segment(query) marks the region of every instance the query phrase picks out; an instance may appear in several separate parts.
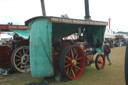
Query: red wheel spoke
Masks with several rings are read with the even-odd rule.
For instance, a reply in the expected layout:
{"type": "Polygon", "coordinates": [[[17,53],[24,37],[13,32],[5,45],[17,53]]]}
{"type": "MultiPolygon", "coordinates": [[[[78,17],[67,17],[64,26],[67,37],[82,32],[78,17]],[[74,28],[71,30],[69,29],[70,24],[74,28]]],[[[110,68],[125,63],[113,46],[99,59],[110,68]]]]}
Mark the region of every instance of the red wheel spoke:
{"type": "Polygon", "coordinates": [[[102,60],[102,57],[100,57],[99,60],[102,60]]]}
{"type": "Polygon", "coordinates": [[[75,74],[72,68],[72,72],[75,79],[76,78],[75,74]]]}
{"type": "Polygon", "coordinates": [[[103,63],[103,60],[99,61],[102,63],[103,63]]]}
{"type": "Polygon", "coordinates": [[[77,52],[75,59],[75,61],[78,56],[78,54],[77,52]]]}
{"type": "Polygon", "coordinates": [[[69,74],[70,76],[71,74],[71,72],[73,68],[71,67],[69,74]]]}
{"type": "Polygon", "coordinates": [[[101,60],[99,60],[98,63],[101,63],[101,60]]]}
{"type": "Polygon", "coordinates": [[[74,59],[76,60],[80,60],[82,58],[80,57],[78,58],[74,59]]]}
{"type": "Polygon", "coordinates": [[[75,71],[76,75],[77,74],[77,70],[76,67],[74,67],[75,71]]]}
{"type": "Polygon", "coordinates": [[[74,60],[74,56],[72,48],[71,51],[72,57],[74,60]]]}
{"type": "Polygon", "coordinates": [[[75,63],[78,64],[82,64],[79,62],[75,63]]]}
{"type": "Polygon", "coordinates": [[[75,66],[76,68],[80,70],[81,69],[77,66],[75,66]]]}
{"type": "Polygon", "coordinates": [[[65,66],[65,68],[70,66],[72,64],[69,64],[65,66]]]}
{"type": "Polygon", "coordinates": [[[69,68],[68,66],[66,73],[68,74],[69,72],[69,68]]]}
{"type": "Polygon", "coordinates": [[[65,57],[69,60],[70,60],[72,59],[67,56],[65,57]]]}
{"type": "Polygon", "coordinates": [[[70,51],[68,51],[68,56],[70,56],[70,51]]]}
{"type": "Polygon", "coordinates": [[[74,50],[74,54],[76,54],[77,50],[75,48],[74,50]]]}
{"type": "Polygon", "coordinates": [[[64,62],[66,63],[69,62],[65,60],[64,62]]]}
{"type": "Polygon", "coordinates": [[[103,62],[103,61],[102,57],[99,57],[98,62],[100,64],[104,63],[103,62]]]}

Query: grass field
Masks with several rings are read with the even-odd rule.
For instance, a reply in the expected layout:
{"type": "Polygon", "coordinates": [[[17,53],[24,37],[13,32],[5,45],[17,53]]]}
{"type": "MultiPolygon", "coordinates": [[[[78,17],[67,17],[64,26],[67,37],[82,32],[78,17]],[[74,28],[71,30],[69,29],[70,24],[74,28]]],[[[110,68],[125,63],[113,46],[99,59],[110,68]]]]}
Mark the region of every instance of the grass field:
{"type": "MultiPolygon", "coordinates": [[[[125,51],[125,47],[119,47],[115,48],[112,48],[111,51],[110,58],[112,62],[112,65],[108,65],[108,63],[106,60],[106,64],[103,70],[98,71],[95,67],[95,66],[93,63],[90,67],[86,67],[84,73],[80,78],[76,80],[72,80],[67,82],[62,81],[60,82],[56,82],[52,76],[52,78],[48,78],[47,81],[48,81],[48,85],[125,85],[124,70],[124,63],[125,51]]],[[[32,78],[30,73],[26,73],[22,74],[20,73],[16,73],[11,75],[6,76],[2,76],[4,77],[4,79],[0,79],[0,85],[25,85],[25,83],[34,82],[35,82],[39,83],[44,82],[45,79],[41,78],[32,78]]]]}

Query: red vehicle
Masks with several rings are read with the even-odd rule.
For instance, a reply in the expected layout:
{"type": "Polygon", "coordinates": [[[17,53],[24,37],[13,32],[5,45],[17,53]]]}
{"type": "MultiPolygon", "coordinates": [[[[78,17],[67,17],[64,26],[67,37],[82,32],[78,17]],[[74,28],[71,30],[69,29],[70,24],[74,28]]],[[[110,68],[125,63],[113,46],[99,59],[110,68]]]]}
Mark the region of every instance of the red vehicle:
{"type": "MultiPolygon", "coordinates": [[[[0,46],[0,68],[4,68],[2,69],[8,68],[12,68],[19,72],[21,72],[30,71],[29,56],[29,46],[28,48],[29,43],[28,39],[24,39],[24,38],[18,36],[20,35],[16,34],[13,37],[13,39],[6,39],[0,40],[1,45],[0,46]]],[[[13,30],[21,30],[23,31],[29,29],[27,26],[19,25],[0,25],[0,28],[1,32],[9,32],[13,30]]]]}

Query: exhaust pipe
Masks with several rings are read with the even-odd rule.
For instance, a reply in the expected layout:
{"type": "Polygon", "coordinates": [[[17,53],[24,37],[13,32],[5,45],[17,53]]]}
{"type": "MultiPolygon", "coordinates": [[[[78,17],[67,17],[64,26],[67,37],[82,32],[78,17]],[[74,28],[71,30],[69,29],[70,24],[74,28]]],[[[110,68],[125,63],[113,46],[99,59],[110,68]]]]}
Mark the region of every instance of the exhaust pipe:
{"type": "Polygon", "coordinates": [[[43,16],[46,16],[45,5],[44,0],[41,0],[41,2],[42,12],[43,16]]]}
{"type": "Polygon", "coordinates": [[[89,0],[84,0],[85,2],[85,19],[90,20],[91,18],[89,12],[89,0]]]}

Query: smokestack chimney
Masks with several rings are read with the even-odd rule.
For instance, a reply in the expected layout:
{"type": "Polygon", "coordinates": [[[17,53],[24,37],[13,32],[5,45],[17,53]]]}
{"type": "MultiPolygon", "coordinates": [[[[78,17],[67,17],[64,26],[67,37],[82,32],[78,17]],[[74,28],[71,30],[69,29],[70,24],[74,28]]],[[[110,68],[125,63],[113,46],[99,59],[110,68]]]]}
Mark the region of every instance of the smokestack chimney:
{"type": "Polygon", "coordinates": [[[45,7],[45,5],[44,0],[41,0],[42,12],[43,16],[46,16],[45,7]]]}
{"type": "Polygon", "coordinates": [[[89,14],[89,0],[84,0],[85,2],[85,19],[90,20],[91,18],[89,14]]]}
{"type": "Polygon", "coordinates": [[[109,20],[109,30],[110,28],[111,30],[110,25],[111,18],[107,19],[109,20]]]}

